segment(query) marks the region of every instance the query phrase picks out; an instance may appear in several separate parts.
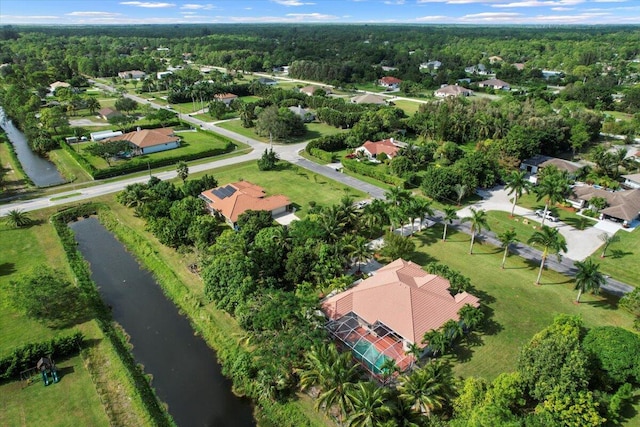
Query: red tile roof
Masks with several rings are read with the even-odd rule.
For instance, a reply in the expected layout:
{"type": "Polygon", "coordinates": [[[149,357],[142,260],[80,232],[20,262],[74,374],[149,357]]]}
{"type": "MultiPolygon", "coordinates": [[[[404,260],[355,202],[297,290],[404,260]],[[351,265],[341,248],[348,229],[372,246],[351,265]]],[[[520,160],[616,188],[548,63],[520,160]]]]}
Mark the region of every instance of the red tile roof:
{"type": "Polygon", "coordinates": [[[449,319],[459,320],[458,311],[466,304],[479,307],[479,298],[464,292],[452,297],[448,290],[450,283],[445,278],[425,272],[420,266],[412,262],[399,259],[377,271],[377,273],[352,288],[326,299],[322,304],[322,310],[331,319],[338,319],[352,311],[369,324],[373,324],[377,321],[381,322],[406,340],[415,343],[421,342],[426,331],[440,328],[449,319]]]}
{"type": "Polygon", "coordinates": [[[362,146],[364,148],[373,156],[376,156],[381,153],[385,153],[391,158],[395,156],[399,150],[399,147],[393,143],[391,139],[386,139],[374,142],[370,141],[366,141],[362,146]]]}
{"type": "Polygon", "coordinates": [[[382,84],[388,85],[399,84],[403,81],[399,79],[391,76],[386,76],[381,78],[380,77],[379,82],[382,84]]]}
{"type": "Polygon", "coordinates": [[[234,94],[230,93],[222,93],[220,94],[215,94],[214,97],[216,99],[222,100],[227,99],[234,99],[238,98],[238,96],[234,94]]]}
{"type": "Polygon", "coordinates": [[[272,211],[290,205],[290,201],[286,196],[280,195],[275,195],[266,197],[263,188],[247,181],[241,181],[213,189],[207,190],[201,193],[209,202],[208,204],[210,209],[217,211],[230,221],[235,223],[240,215],[249,210],[257,210],[272,211]]]}
{"type": "Polygon", "coordinates": [[[172,128],[159,128],[157,129],[150,129],[138,130],[104,140],[103,142],[116,141],[127,141],[136,146],[142,148],[180,141],[179,137],[175,136],[172,128]]]}

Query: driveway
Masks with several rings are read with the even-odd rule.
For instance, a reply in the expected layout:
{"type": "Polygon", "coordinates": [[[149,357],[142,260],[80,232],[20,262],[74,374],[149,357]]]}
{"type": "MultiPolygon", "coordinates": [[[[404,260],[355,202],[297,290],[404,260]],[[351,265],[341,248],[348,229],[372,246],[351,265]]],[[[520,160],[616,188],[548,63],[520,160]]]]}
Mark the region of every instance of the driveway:
{"type": "MultiPolygon", "coordinates": [[[[574,261],[580,261],[585,259],[597,250],[603,244],[598,236],[604,232],[611,234],[614,227],[607,228],[606,224],[601,227],[595,226],[580,230],[560,221],[557,222],[545,221],[545,225],[557,228],[566,239],[568,251],[564,256],[574,261]]],[[[484,199],[470,206],[478,209],[483,209],[487,211],[500,211],[511,212],[512,206],[507,190],[502,187],[496,187],[490,190],[484,191],[481,194],[484,199]]],[[[526,218],[537,225],[539,225],[541,219],[535,215],[533,211],[516,205],[515,214],[526,218]]],[[[466,207],[457,212],[459,217],[470,216],[470,207],[466,207]]]]}

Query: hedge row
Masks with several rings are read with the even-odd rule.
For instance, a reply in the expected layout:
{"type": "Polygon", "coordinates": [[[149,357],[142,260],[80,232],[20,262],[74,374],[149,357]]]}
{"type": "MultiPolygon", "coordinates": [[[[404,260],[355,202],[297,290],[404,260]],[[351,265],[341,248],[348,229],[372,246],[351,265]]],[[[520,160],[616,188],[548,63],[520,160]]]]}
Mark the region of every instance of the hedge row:
{"type": "Polygon", "coordinates": [[[0,142],[4,142],[7,146],[12,160],[13,167],[15,167],[17,171],[21,174],[24,180],[27,184],[31,186],[36,186],[24,170],[22,165],[17,156],[17,154],[13,145],[9,140],[4,130],[0,129],[0,142]]]}
{"type": "Polygon", "coordinates": [[[401,187],[405,187],[405,182],[402,178],[377,170],[380,168],[375,168],[353,159],[342,159],[341,161],[344,168],[352,172],[367,176],[392,185],[401,187]]]}
{"type": "Polygon", "coordinates": [[[310,149],[319,149],[330,152],[337,151],[347,148],[346,142],[348,134],[346,133],[340,133],[342,134],[329,135],[318,138],[311,141],[307,144],[306,150],[310,153],[310,149]]]}
{"type": "Polygon", "coordinates": [[[312,148],[308,150],[307,150],[311,155],[325,162],[330,163],[334,162],[336,157],[333,153],[317,148],[312,148]]]}
{"type": "Polygon", "coordinates": [[[0,380],[7,380],[17,378],[22,371],[35,367],[40,358],[49,355],[55,360],[65,358],[77,354],[79,351],[84,339],[83,334],[78,331],[71,335],[56,337],[48,341],[27,344],[21,347],[14,349],[11,354],[0,359],[0,380]]]}
{"type": "Polygon", "coordinates": [[[143,371],[134,360],[125,337],[113,324],[110,311],[103,302],[91,277],[88,265],[78,250],[73,231],[68,227],[68,223],[80,217],[96,214],[102,206],[94,203],[89,203],[72,207],[59,212],[51,217],[51,222],[59,236],[71,268],[77,280],[78,285],[85,294],[95,313],[96,320],[103,333],[111,344],[124,365],[127,376],[139,394],[147,412],[153,421],[153,425],[162,426],[176,426],[166,410],[160,403],[143,371]]]}

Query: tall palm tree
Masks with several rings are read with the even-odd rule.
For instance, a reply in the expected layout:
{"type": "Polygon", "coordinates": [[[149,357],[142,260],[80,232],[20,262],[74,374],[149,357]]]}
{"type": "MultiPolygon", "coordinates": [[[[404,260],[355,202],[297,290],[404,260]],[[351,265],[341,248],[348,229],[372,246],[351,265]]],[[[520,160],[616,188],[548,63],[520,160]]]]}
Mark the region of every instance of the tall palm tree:
{"type": "Polygon", "coordinates": [[[382,200],[378,199],[374,199],[372,202],[366,205],[363,211],[363,214],[366,225],[369,229],[370,232],[377,228],[382,228],[386,225],[389,220],[387,212],[387,203],[382,200]]]}
{"type": "Polygon", "coordinates": [[[605,258],[606,254],[606,251],[610,244],[618,241],[619,240],[618,236],[614,234],[610,235],[608,233],[604,232],[597,237],[603,242],[603,247],[602,252],[600,256],[600,258],[605,258]]]}
{"type": "Polygon", "coordinates": [[[402,203],[410,198],[411,193],[408,191],[398,186],[395,186],[386,191],[384,195],[387,201],[392,204],[398,206],[402,204],[402,203]]]}
{"type": "MultiPolygon", "coordinates": [[[[415,197],[410,200],[411,211],[419,218],[419,229],[418,231],[422,231],[423,221],[426,215],[433,216],[435,213],[433,209],[431,200],[419,197],[415,197]]],[[[412,226],[413,228],[413,221],[412,226]]]]}
{"type": "Polygon", "coordinates": [[[457,321],[452,319],[449,319],[441,326],[441,330],[450,343],[454,341],[458,338],[462,336],[464,332],[462,325],[457,321]]]}
{"type": "Polygon", "coordinates": [[[462,218],[462,222],[470,222],[471,234],[471,242],[470,247],[469,254],[473,254],[473,247],[476,235],[484,230],[489,230],[486,215],[486,211],[480,209],[476,210],[474,207],[470,208],[471,214],[472,215],[462,218]]]}
{"type": "Polygon", "coordinates": [[[517,242],[517,234],[513,228],[505,231],[498,236],[503,248],[504,248],[504,252],[502,261],[501,265],[501,269],[505,269],[504,268],[510,245],[513,243],[517,242]]]}
{"type": "Polygon", "coordinates": [[[349,256],[351,260],[357,263],[358,267],[357,274],[361,273],[361,267],[363,263],[367,263],[373,256],[373,252],[370,248],[368,239],[363,236],[358,235],[354,237],[353,242],[349,246],[349,256]]]}
{"type": "Polygon", "coordinates": [[[30,225],[33,221],[32,220],[27,213],[21,210],[17,209],[9,210],[5,218],[5,223],[11,227],[15,228],[19,228],[30,225]]]}
{"type": "Polygon", "coordinates": [[[418,362],[423,354],[424,350],[424,349],[417,344],[415,343],[410,343],[406,352],[406,354],[407,354],[413,357],[414,361],[413,360],[412,365],[418,362]]]}
{"type": "Polygon", "coordinates": [[[567,175],[550,166],[550,167],[545,168],[545,173],[536,188],[537,198],[538,201],[545,199],[545,207],[542,217],[541,226],[544,226],[546,218],[550,205],[563,202],[571,193],[570,181],[567,175]]]}
{"type": "Polygon", "coordinates": [[[531,187],[531,182],[527,179],[525,171],[521,171],[513,171],[507,176],[506,180],[506,184],[505,188],[509,190],[507,194],[509,195],[513,195],[513,201],[511,213],[511,217],[513,217],[517,201],[525,192],[528,192],[531,187]]]}
{"type": "Polygon", "coordinates": [[[453,223],[453,220],[458,218],[456,209],[452,207],[445,207],[444,210],[443,220],[444,224],[444,228],[442,241],[445,242],[446,240],[447,233],[447,229],[448,225],[453,223]]]}
{"type": "Polygon", "coordinates": [[[619,170],[621,166],[624,167],[627,163],[627,158],[628,151],[625,147],[621,147],[612,153],[612,161],[616,168],[615,173],[615,177],[619,177],[620,173],[619,170]]]}
{"type": "Polygon", "coordinates": [[[599,270],[600,265],[595,263],[590,259],[581,262],[577,261],[575,265],[578,270],[575,277],[576,284],[575,289],[578,289],[578,294],[576,299],[576,303],[580,303],[580,299],[583,292],[590,291],[596,295],[599,291],[600,287],[605,284],[606,280],[604,275],[599,270]]]}
{"type": "Polygon", "coordinates": [[[392,416],[392,408],[389,406],[387,397],[388,393],[388,389],[384,387],[380,387],[376,384],[369,381],[357,383],[353,389],[349,391],[348,395],[351,406],[353,410],[347,421],[349,427],[377,427],[392,416]]]}
{"type": "Polygon", "coordinates": [[[398,393],[394,393],[394,397],[392,402],[393,418],[379,427],[420,427],[425,425],[425,416],[414,410],[408,401],[400,398],[398,393]]]}
{"type": "Polygon", "coordinates": [[[410,404],[413,410],[422,414],[429,416],[443,408],[445,404],[453,395],[453,390],[451,372],[448,365],[439,360],[433,360],[423,367],[419,368],[408,374],[402,375],[399,379],[399,398],[410,404]]]}
{"type": "Polygon", "coordinates": [[[546,259],[550,253],[554,253],[558,255],[562,252],[566,252],[567,248],[566,241],[556,228],[552,228],[547,226],[543,226],[540,230],[535,232],[529,239],[527,243],[541,246],[543,249],[540,267],[535,284],[539,285],[541,276],[546,259]]]}

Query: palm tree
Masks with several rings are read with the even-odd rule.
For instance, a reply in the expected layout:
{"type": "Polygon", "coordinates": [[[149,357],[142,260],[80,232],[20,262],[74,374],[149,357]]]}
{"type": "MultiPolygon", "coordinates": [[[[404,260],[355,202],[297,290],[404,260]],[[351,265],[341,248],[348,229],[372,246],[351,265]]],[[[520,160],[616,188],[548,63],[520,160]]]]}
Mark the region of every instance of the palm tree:
{"type": "Polygon", "coordinates": [[[529,191],[531,184],[529,180],[527,179],[525,171],[513,171],[506,177],[506,186],[505,188],[509,190],[507,194],[509,195],[513,195],[513,203],[511,213],[511,217],[513,217],[517,201],[524,193],[529,191]]]}
{"type": "Polygon", "coordinates": [[[410,343],[406,352],[406,354],[412,356],[414,360],[413,364],[417,363],[420,359],[423,354],[424,350],[424,349],[417,344],[415,343],[410,343]]]}
{"type": "Polygon", "coordinates": [[[451,374],[448,365],[439,360],[434,360],[423,367],[415,370],[409,374],[402,375],[399,379],[399,399],[403,400],[409,404],[414,411],[429,416],[443,408],[445,404],[453,395],[453,391],[451,374]]]}
{"type": "Polygon", "coordinates": [[[355,236],[353,243],[349,247],[349,256],[351,260],[357,263],[358,267],[357,273],[360,274],[361,272],[361,267],[363,263],[367,263],[373,256],[373,252],[370,248],[368,239],[363,236],[357,235],[359,236],[355,236]]]}
{"type": "Polygon", "coordinates": [[[420,413],[414,410],[411,405],[407,400],[401,399],[397,393],[394,393],[394,397],[392,402],[393,414],[393,418],[389,420],[384,424],[379,427],[420,427],[425,425],[425,417],[420,413]]]}
{"type": "Polygon", "coordinates": [[[329,346],[313,347],[305,355],[305,360],[300,375],[300,382],[301,390],[305,390],[316,385],[321,391],[315,403],[315,409],[318,410],[323,407],[327,410],[337,404],[342,414],[348,412],[349,404],[348,394],[353,388],[358,376],[358,369],[349,353],[339,353],[335,345],[331,343],[329,346]]]}
{"type": "Polygon", "coordinates": [[[446,240],[447,233],[447,229],[448,225],[453,223],[453,220],[458,218],[456,209],[452,207],[445,207],[444,210],[443,220],[444,224],[444,229],[442,241],[445,242],[446,240]]]}
{"type": "Polygon", "coordinates": [[[383,385],[387,385],[388,383],[395,373],[399,372],[400,370],[399,366],[396,363],[395,359],[391,358],[387,358],[385,357],[380,369],[383,385]]]}
{"type": "Polygon", "coordinates": [[[577,261],[575,265],[578,270],[576,274],[576,284],[575,288],[579,291],[575,302],[580,303],[580,299],[583,292],[590,291],[594,294],[598,294],[600,287],[604,285],[606,281],[605,276],[599,270],[600,265],[595,263],[590,259],[581,262],[577,261]]]}
{"type": "Polygon", "coordinates": [[[370,381],[357,383],[355,386],[348,394],[349,400],[353,410],[347,421],[349,427],[376,427],[392,416],[392,409],[388,404],[387,394],[388,394],[387,388],[381,387],[370,381]]]}
{"type": "Polygon", "coordinates": [[[457,313],[459,318],[463,325],[463,329],[467,331],[474,329],[482,322],[484,318],[484,314],[480,309],[473,306],[469,304],[465,304],[457,313]]]}
{"type": "Polygon", "coordinates": [[[27,213],[21,210],[17,209],[13,209],[8,212],[5,218],[5,223],[11,227],[16,228],[20,228],[32,224],[32,220],[27,213]]]}
{"type": "Polygon", "coordinates": [[[462,218],[462,222],[470,222],[471,234],[471,242],[470,247],[469,254],[473,254],[473,247],[476,235],[476,233],[480,233],[483,230],[489,230],[486,215],[486,211],[480,209],[476,210],[475,208],[470,207],[471,215],[467,217],[462,218]]]}
{"type": "Polygon", "coordinates": [[[389,220],[387,212],[387,203],[379,199],[375,199],[365,207],[363,211],[363,215],[366,227],[370,230],[368,231],[371,232],[378,228],[383,228],[389,220]]]}
{"type": "Polygon", "coordinates": [[[600,258],[605,258],[607,249],[610,244],[618,241],[620,239],[615,234],[609,235],[608,233],[604,232],[598,236],[599,238],[603,243],[604,244],[600,258]]]}
{"type": "Polygon", "coordinates": [[[542,254],[540,268],[535,284],[539,286],[541,276],[547,256],[551,253],[560,254],[560,252],[567,252],[567,247],[566,242],[563,236],[559,233],[558,229],[546,226],[542,226],[540,230],[535,232],[529,239],[527,243],[538,245],[544,247],[542,254]]]}
{"type": "Polygon", "coordinates": [[[615,166],[616,170],[615,171],[615,177],[619,177],[620,172],[619,171],[620,166],[624,167],[627,163],[627,158],[628,151],[625,147],[621,147],[612,153],[612,162],[615,166]]]}
{"type": "MultiPolygon", "coordinates": [[[[435,213],[433,209],[431,200],[419,197],[414,197],[416,198],[411,198],[409,204],[410,208],[409,209],[412,214],[419,218],[419,230],[421,232],[424,218],[426,215],[433,216],[435,213]]],[[[412,232],[413,230],[413,219],[412,221],[412,232]]]]}
{"type": "Polygon", "coordinates": [[[457,321],[452,319],[448,319],[441,327],[441,329],[444,335],[449,341],[451,343],[464,334],[463,326],[457,321]]]}
{"type": "Polygon", "coordinates": [[[562,202],[571,194],[571,189],[567,175],[550,166],[550,167],[545,168],[545,173],[543,177],[536,188],[537,198],[538,201],[545,199],[545,207],[542,217],[541,226],[544,226],[546,218],[550,205],[562,202]]]}
{"type": "Polygon", "coordinates": [[[447,350],[448,340],[441,330],[432,329],[428,331],[424,334],[422,343],[427,345],[428,348],[432,353],[434,357],[440,354],[444,354],[447,350]]]}
{"type": "Polygon", "coordinates": [[[410,198],[410,191],[405,190],[398,186],[393,187],[384,193],[386,200],[390,203],[397,206],[401,205],[402,203],[410,198]]]}
{"type": "Polygon", "coordinates": [[[517,242],[517,234],[513,228],[505,231],[498,236],[503,248],[504,248],[504,252],[502,261],[501,265],[501,269],[505,269],[504,268],[510,245],[513,243],[517,242]]]}
{"type": "Polygon", "coordinates": [[[183,161],[179,161],[176,166],[176,168],[177,176],[184,182],[187,178],[189,175],[189,169],[187,163],[183,161]]]}
{"type": "Polygon", "coordinates": [[[467,186],[459,183],[454,186],[454,190],[457,196],[457,205],[460,206],[462,200],[465,196],[467,193],[467,186]]]}

